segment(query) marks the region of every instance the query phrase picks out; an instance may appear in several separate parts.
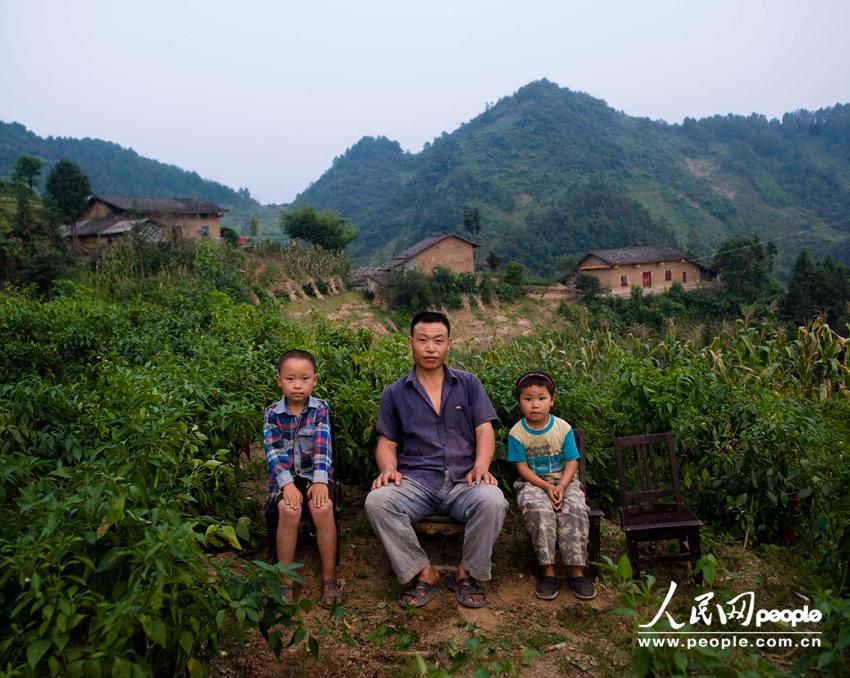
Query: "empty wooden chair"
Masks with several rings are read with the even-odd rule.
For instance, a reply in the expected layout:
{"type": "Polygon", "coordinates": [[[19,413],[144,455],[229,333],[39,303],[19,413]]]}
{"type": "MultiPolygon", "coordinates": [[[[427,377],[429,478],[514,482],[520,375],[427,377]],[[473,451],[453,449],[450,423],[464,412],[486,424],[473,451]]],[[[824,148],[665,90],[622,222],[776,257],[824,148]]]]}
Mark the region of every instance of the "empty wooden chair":
{"type": "MultiPolygon", "coordinates": [[[[627,551],[635,579],[640,579],[640,558],[638,548],[640,542],[667,540],[678,540],[679,552],[658,557],[689,560],[694,569],[701,554],[699,527],[703,524],[683,502],[679,480],[675,441],[671,433],[649,434],[614,438],[619,485],[620,523],[626,538],[627,551]]],[[[702,582],[701,573],[696,573],[697,584],[702,582]]]]}

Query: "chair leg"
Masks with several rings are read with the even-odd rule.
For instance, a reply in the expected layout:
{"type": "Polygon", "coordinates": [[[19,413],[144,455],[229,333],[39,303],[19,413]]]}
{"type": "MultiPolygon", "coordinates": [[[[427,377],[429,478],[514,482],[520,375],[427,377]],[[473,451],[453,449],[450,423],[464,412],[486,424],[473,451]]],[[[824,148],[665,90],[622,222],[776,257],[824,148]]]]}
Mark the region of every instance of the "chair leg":
{"type": "Polygon", "coordinates": [[[599,561],[600,557],[601,544],[600,529],[600,518],[597,516],[590,516],[590,523],[588,553],[588,564],[587,571],[590,578],[594,580],[598,578],[598,567],[595,563],[599,561]]]}
{"type": "MultiPolygon", "coordinates": [[[[690,557],[690,563],[695,572],[698,560],[701,558],[701,545],[699,527],[688,530],[688,542],[690,557]]],[[[703,575],[701,571],[695,573],[694,579],[696,584],[702,585],[703,581],[703,575]]]]}
{"type": "Polygon", "coordinates": [[[266,516],[267,536],[268,562],[273,565],[277,563],[278,559],[277,557],[276,536],[279,520],[279,515],[276,509],[274,512],[267,512],[266,516]]]}
{"type": "Polygon", "coordinates": [[[633,572],[633,580],[639,581],[641,577],[640,570],[640,565],[638,549],[638,542],[634,539],[628,536],[626,538],[627,553],[633,572]]]}
{"type": "Polygon", "coordinates": [[[528,570],[530,575],[537,577],[539,574],[540,569],[536,551],[534,547],[530,536],[526,532],[526,543],[528,570]]]}

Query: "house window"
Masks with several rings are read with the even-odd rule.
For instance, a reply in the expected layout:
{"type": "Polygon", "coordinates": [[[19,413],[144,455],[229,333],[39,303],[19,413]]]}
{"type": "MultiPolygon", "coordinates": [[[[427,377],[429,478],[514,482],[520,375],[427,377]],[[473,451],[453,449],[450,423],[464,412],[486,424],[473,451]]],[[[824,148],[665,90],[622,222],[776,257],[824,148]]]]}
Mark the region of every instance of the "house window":
{"type": "Polygon", "coordinates": [[[651,287],[652,285],[651,271],[642,271],[642,287],[651,287]]]}
{"type": "Polygon", "coordinates": [[[623,287],[628,287],[629,285],[628,280],[628,276],[626,275],[621,275],[620,278],[620,286],[623,287]]]}
{"type": "Polygon", "coordinates": [[[665,273],[665,281],[672,281],[672,270],[666,270],[665,273]]]}
{"type": "Polygon", "coordinates": [[[209,235],[209,226],[205,225],[200,227],[200,232],[201,236],[206,237],[210,236],[209,235]]]}
{"type": "Polygon", "coordinates": [[[687,281],[687,271],[682,271],[682,283],[686,283],[687,281]]]}

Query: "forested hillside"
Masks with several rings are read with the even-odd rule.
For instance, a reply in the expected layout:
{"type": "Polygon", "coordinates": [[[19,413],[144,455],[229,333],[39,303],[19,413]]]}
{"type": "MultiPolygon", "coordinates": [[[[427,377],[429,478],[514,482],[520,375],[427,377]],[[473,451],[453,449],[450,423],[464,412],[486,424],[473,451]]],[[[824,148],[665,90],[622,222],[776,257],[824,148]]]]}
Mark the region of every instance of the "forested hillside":
{"type": "MultiPolygon", "coordinates": [[[[375,262],[433,232],[461,229],[463,209],[479,208],[482,252],[494,251],[504,259],[517,259],[543,275],[554,273],[559,255],[636,244],[672,244],[687,250],[695,256],[708,256],[722,240],[733,234],[758,234],[763,240],[815,228],[850,216],[850,105],[840,105],[815,112],[799,111],[769,122],[764,116],[717,116],[676,125],[628,116],[609,107],[605,102],[543,80],[527,85],[451,133],[445,133],[416,154],[404,152],[397,143],[384,138],[361,138],[294,202],[335,209],[359,226],[359,236],[349,248],[361,260],[375,262]]],[[[778,270],[787,273],[799,249],[850,260],[850,224],[846,223],[779,242],[778,270]]]]}
{"type": "Polygon", "coordinates": [[[39,137],[21,124],[0,122],[0,177],[9,176],[18,157],[23,153],[41,158],[44,162],[38,187],[42,188],[52,166],[64,156],[73,160],[89,178],[93,192],[111,195],[166,197],[194,197],[212,202],[230,210],[224,221],[225,225],[238,228],[248,221],[248,213],[267,217],[264,221],[275,222],[278,210],[272,215],[265,215],[268,210],[252,199],[247,189],[234,190],[222,184],[200,177],[197,173],[141,156],[133,150],[111,142],[91,138],[77,139],[65,137],[39,137]]]}

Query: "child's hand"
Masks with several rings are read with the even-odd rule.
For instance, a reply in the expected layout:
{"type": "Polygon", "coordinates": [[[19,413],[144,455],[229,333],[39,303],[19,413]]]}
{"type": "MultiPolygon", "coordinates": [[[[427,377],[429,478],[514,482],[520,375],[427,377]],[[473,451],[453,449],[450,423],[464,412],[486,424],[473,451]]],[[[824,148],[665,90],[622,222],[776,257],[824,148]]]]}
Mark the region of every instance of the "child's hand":
{"type": "Polygon", "coordinates": [[[297,488],[294,483],[287,483],[283,489],[283,499],[286,505],[293,509],[300,509],[302,502],[302,494],[297,488]]]}
{"type": "Polygon", "coordinates": [[[325,483],[312,483],[307,491],[308,500],[312,502],[314,508],[322,508],[329,502],[328,487],[325,483]]]}
{"type": "Polygon", "coordinates": [[[564,489],[560,484],[555,486],[551,486],[546,490],[552,503],[553,507],[556,511],[560,511],[563,504],[564,494],[564,489]]]}

